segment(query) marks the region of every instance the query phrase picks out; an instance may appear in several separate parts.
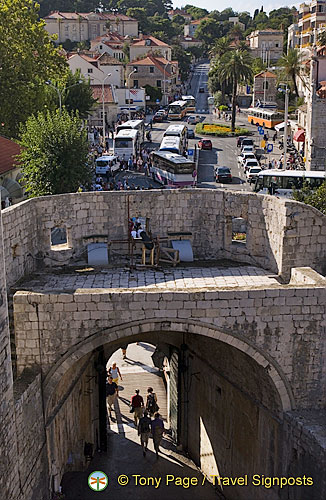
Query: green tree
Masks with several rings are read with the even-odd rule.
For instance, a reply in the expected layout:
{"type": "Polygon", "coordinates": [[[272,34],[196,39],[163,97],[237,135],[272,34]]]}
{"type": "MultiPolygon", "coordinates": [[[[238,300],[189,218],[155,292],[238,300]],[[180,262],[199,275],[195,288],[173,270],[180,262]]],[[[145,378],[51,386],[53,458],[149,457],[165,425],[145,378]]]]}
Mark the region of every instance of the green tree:
{"type": "Polygon", "coordinates": [[[211,50],[211,55],[214,56],[212,69],[209,73],[209,78],[208,83],[210,90],[213,94],[220,90],[222,96],[221,100],[221,104],[225,103],[226,84],[226,80],[221,78],[220,69],[219,71],[220,63],[222,56],[231,50],[230,45],[230,41],[229,37],[225,36],[216,40],[215,44],[211,50]]]}
{"type": "Polygon", "coordinates": [[[297,49],[293,49],[289,48],[288,53],[283,55],[281,59],[280,57],[279,64],[283,69],[282,71],[286,78],[290,78],[292,81],[294,90],[297,97],[299,97],[298,89],[297,86],[296,79],[300,74],[301,65],[302,61],[302,55],[297,49]]]}
{"type": "Polygon", "coordinates": [[[191,15],[194,20],[200,19],[208,15],[208,11],[205,9],[198,7],[197,7],[190,5],[186,5],[184,8],[184,9],[187,13],[191,15]]]}
{"type": "Polygon", "coordinates": [[[218,72],[221,79],[226,81],[232,83],[232,117],[231,126],[233,132],[235,129],[236,108],[237,102],[237,90],[239,82],[249,80],[252,76],[252,59],[248,52],[238,49],[236,49],[225,54],[221,59],[221,63],[218,67],[218,72]]]}
{"type": "Polygon", "coordinates": [[[77,111],[80,118],[87,119],[96,104],[97,100],[93,98],[90,82],[86,80],[84,76],[80,74],[80,70],[77,70],[73,75],[71,71],[69,71],[64,82],[64,87],[63,104],[68,112],[73,114],[77,111]]]}
{"type": "Polygon", "coordinates": [[[156,104],[157,98],[160,102],[162,98],[162,91],[160,88],[151,86],[149,85],[145,85],[146,95],[150,96],[150,102],[155,102],[156,104]]]}
{"type": "Polygon", "coordinates": [[[91,180],[91,170],[88,164],[88,150],[87,133],[80,118],[76,115],[69,114],[64,108],[61,113],[57,110],[53,112],[49,111],[30,116],[22,129],[20,143],[22,151],[19,157],[22,166],[23,180],[27,192],[30,197],[76,192],[80,185],[87,185],[91,180]]]}
{"type": "Polygon", "coordinates": [[[173,60],[177,60],[179,64],[179,69],[182,81],[183,81],[188,77],[190,69],[191,63],[191,55],[185,51],[181,45],[177,44],[173,44],[172,47],[172,58],[173,60]]]}
{"type": "Polygon", "coordinates": [[[212,47],[217,39],[224,35],[223,26],[216,22],[216,20],[212,18],[202,20],[195,33],[195,37],[203,41],[205,45],[208,49],[212,47]]]}
{"type": "Polygon", "coordinates": [[[324,214],[326,215],[326,181],[318,188],[313,191],[306,183],[301,190],[293,190],[293,199],[297,201],[303,202],[314,207],[324,214]]]}
{"type": "Polygon", "coordinates": [[[145,8],[143,7],[135,7],[133,8],[129,8],[126,12],[127,15],[138,20],[139,26],[139,30],[143,33],[148,33],[150,29],[150,24],[148,20],[148,16],[145,8]]]}
{"type": "Polygon", "coordinates": [[[20,123],[25,122],[30,114],[43,108],[45,101],[44,81],[55,78],[65,73],[67,64],[64,58],[55,47],[44,27],[44,22],[38,20],[38,6],[31,0],[2,0],[0,4],[0,93],[0,112],[1,120],[4,125],[2,129],[3,133],[9,137],[17,137],[20,123]]]}

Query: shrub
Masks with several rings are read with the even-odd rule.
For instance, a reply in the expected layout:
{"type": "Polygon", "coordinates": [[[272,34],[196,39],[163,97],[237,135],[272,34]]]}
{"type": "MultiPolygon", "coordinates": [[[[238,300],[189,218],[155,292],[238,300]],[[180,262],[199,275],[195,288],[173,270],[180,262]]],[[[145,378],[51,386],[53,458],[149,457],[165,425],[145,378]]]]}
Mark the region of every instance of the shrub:
{"type": "Polygon", "coordinates": [[[247,129],[243,128],[236,128],[234,133],[231,131],[231,127],[223,124],[218,124],[200,123],[196,125],[196,134],[201,135],[207,135],[219,137],[237,136],[242,135],[248,135],[251,133],[247,129]]]}

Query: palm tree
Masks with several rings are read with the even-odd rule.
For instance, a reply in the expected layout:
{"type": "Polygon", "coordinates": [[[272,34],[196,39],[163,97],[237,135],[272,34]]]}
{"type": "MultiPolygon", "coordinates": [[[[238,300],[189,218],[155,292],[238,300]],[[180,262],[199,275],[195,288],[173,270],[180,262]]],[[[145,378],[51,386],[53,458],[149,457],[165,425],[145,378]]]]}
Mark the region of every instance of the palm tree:
{"type": "Polygon", "coordinates": [[[291,78],[296,96],[299,97],[298,89],[297,87],[296,78],[299,76],[302,62],[302,55],[297,49],[293,49],[289,48],[288,53],[282,56],[279,62],[283,69],[284,74],[287,78],[291,78]]]}
{"type": "MultiPolygon", "coordinates": [[[[230,41],[229,37],[225,36],[216,40],[215,44],[211,50],[210,54],[213,58],[213,64],[212,73],[217,72],[219,75],[219,66],[221,58],[223,55],[231,50],[230,45],[230,41]]],[[[220,85],[222,96],[222,104],[226,103],[225,102],[225,93],[226,81],[221,79],[220,80],[220,85]]]]}
{"type": "Polygon", "coordinates": [[[248,51],[237,49],[226,53],[221,59],[221,63],[218,68],[220,79],[232,83],[232,117],[231,128],[233,132],[235,129],[236,107],[237,103],[237,91],[238,83],[242,80],[247,80],[252,77],[252,59],[248,51]]]}

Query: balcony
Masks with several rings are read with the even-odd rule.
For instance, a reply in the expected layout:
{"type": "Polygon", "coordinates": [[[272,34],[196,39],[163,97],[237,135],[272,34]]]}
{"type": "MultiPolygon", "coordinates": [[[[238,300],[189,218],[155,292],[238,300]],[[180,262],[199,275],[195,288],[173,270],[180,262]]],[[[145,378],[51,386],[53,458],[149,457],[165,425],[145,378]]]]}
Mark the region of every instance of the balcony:
{"type": "Polygon", "coordinates": [[[302,18],[303,20],[308,19],[311,15],[310,11],[309,13],[303,16],[302,18]]]}

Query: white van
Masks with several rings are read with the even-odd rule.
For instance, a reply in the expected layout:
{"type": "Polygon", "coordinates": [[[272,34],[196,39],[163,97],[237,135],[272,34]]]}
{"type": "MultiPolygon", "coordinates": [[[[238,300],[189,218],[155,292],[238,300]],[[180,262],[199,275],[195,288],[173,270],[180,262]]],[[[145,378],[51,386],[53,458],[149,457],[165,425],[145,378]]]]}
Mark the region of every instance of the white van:
{"type": "Polygon", "coordinates": [[[96,159],[96,166],[95,170],[97,175],[105,175],[109,170],[112,176],[113,175],[119,170],[119,164],[117,161],[117,156],[109,155],[104,155],[96,159]]]}

